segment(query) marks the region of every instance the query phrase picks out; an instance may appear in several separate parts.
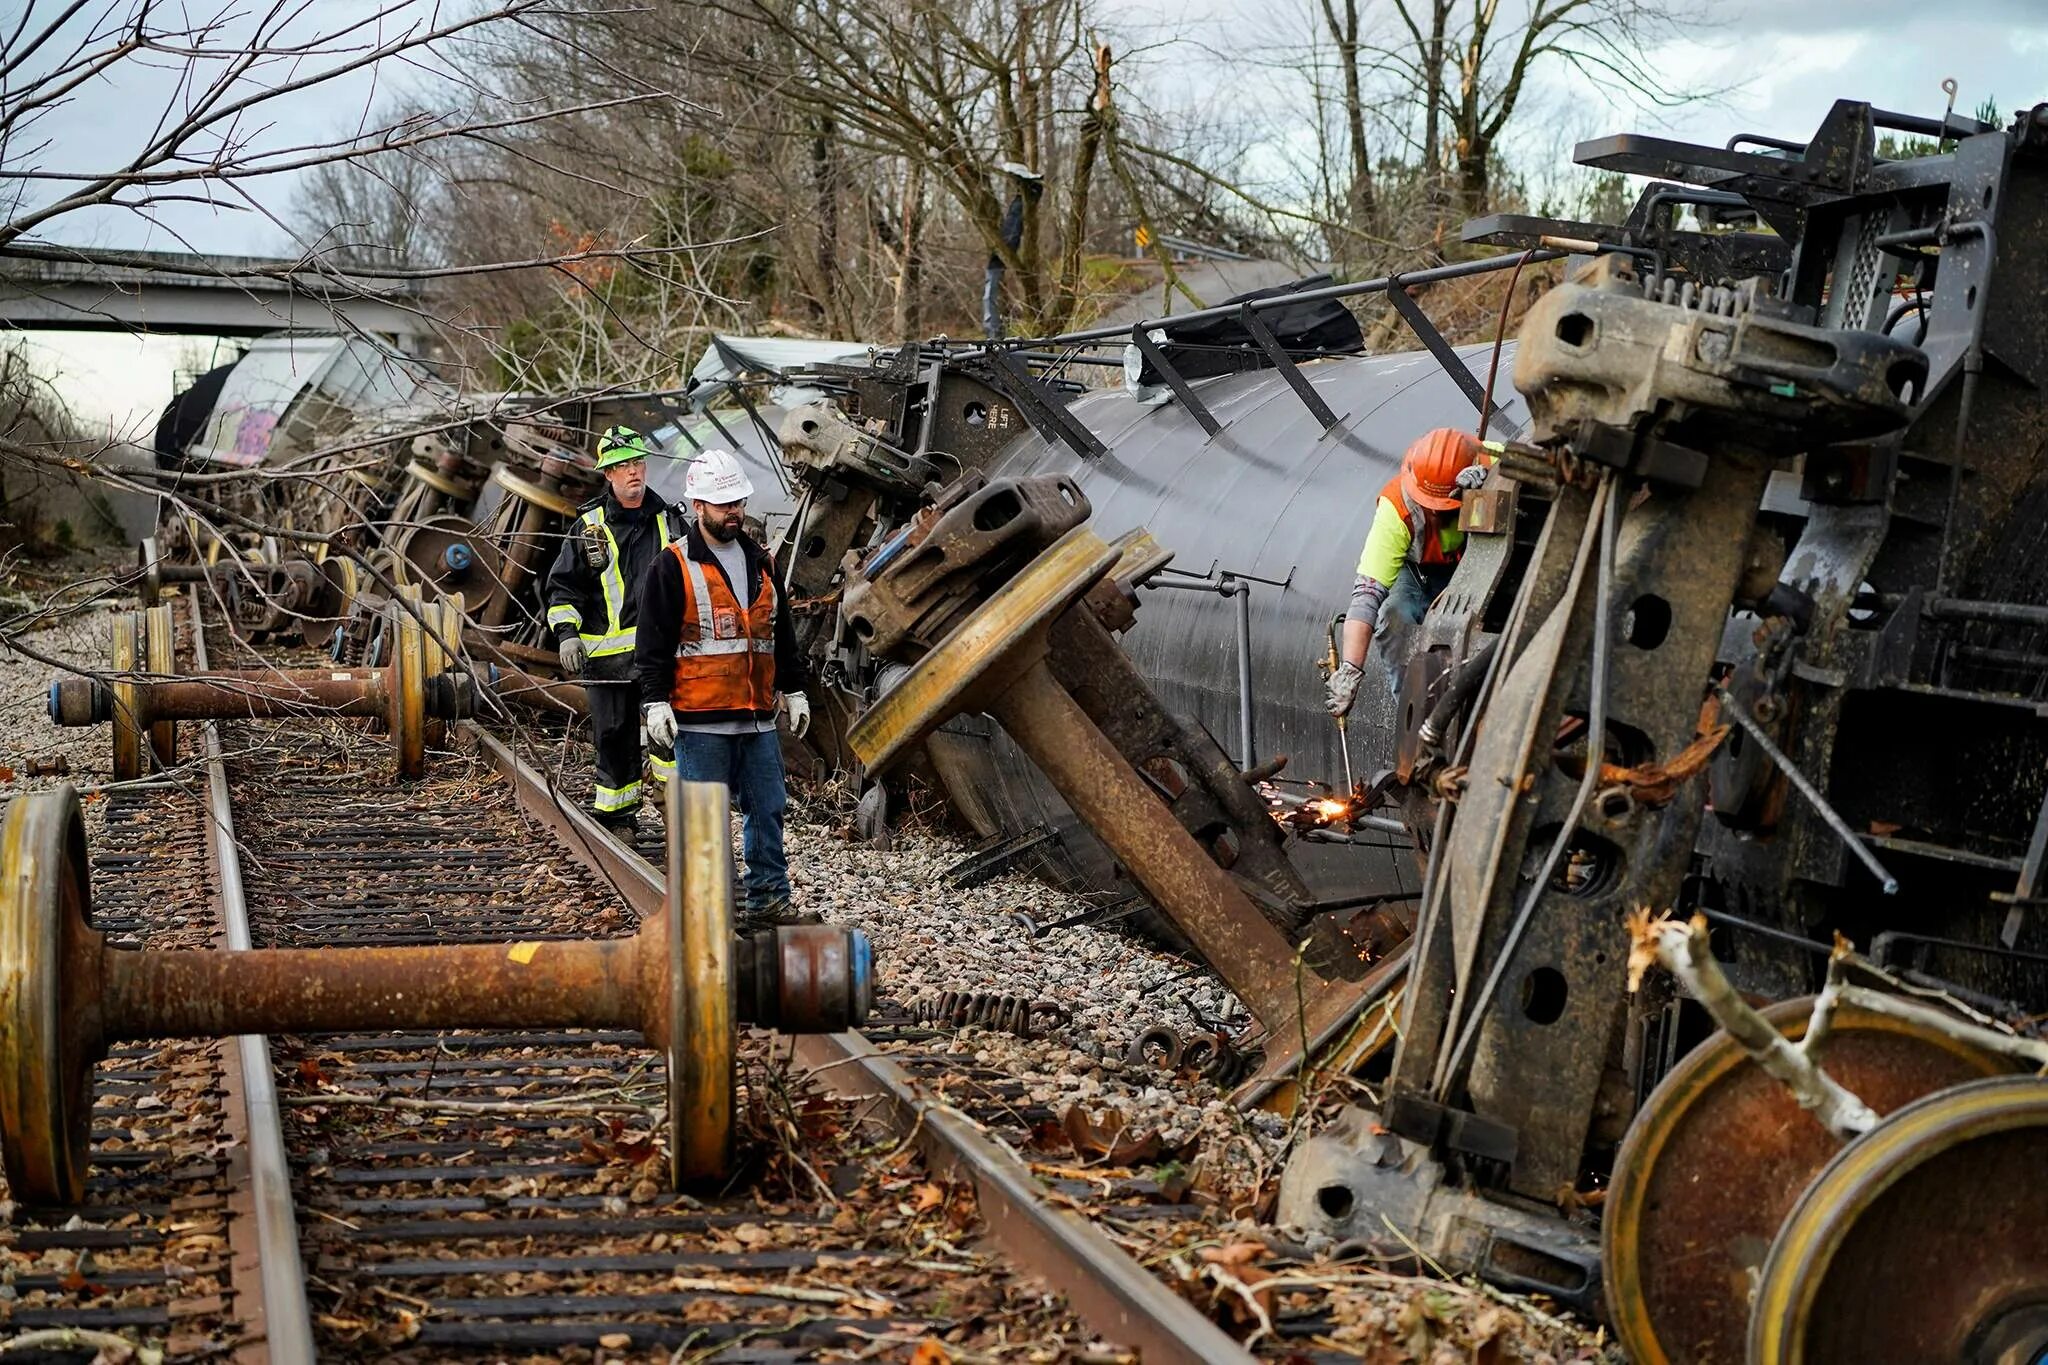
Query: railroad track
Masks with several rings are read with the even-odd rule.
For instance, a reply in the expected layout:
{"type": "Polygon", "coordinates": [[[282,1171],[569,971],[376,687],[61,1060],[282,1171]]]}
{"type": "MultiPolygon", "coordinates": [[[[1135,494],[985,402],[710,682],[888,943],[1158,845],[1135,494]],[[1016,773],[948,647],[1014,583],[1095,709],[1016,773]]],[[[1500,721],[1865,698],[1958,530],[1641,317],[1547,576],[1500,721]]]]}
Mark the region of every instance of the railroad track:
{"type": "MultiPolygon", "coordinates": [[[[743,1046],[745,1163],[725,1187],[678,1195],[662,1179],[663,1060],[632,1032],[498,1029],[455,1033],[412,1031],[125,1046],[97,1069],[92,1173],[84,1206],[36,1224],[18,1216],[5,1254],[14,1292],[7,1330],[81,1328],[145,1339],[176,1357],[807,1360],[829,1352],[897,1352],[928,1339],[1084,1353],[1088,1342],[1115,1341],[1159,1360],[1244,1359],[1235,1344],[1052,1194],[980,1128],[853,1036],[822,1037],[794,1054],[757,1039],[743,1046]],[[1067,1294],[1072,1313],[1023,1274],[1032,1270],[1067,1294]],[[977,1230],[993,1234],[995,1259],[966,1249],[977,1230]]],[[[628,936],[662,901],[654,868],[604,835],[500,741],[471,725],[424,779],[393,785],[353,723],[296,717],[183,727],[179,755],[203,774],[204,813],[184,787],[110,793],[91,871],[95,921],[112,935],[150,946],[379,946],[628,936]]],[[[991,1080],[988,1120],[1030,1122],[991,1080]]],[[[185,640],[193,667],[208,665],[207,636],[185,640]]]]}

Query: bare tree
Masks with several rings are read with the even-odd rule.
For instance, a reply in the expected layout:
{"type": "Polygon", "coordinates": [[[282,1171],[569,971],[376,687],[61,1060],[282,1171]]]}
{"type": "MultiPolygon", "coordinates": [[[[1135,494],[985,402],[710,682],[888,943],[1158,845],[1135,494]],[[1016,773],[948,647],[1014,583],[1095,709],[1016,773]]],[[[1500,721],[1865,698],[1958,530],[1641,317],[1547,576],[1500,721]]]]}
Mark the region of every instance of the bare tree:
{"type": "Polygon", "coordinates": [[[1494,208],[1499,184],[1499,147],[1541,74],[1566,71],[1592,88],[1663,106],[1697,98],[1702,92],[1674,87],[1661,76],[1650,54],[1655,45],[1702,19],[1695,0],[1389,0],[1371,8],[1360,0],[1313,0],[1310,10],[1334,53],[1346,168],[1342,219],[1379,236],[1413,240],[1419,226],[1433,254],[1441,254],[1450,223],[1494,208]],[[1390,208],[1383,164],[1415,183],[1425,218],[1417,225],[1390,208]],[[1377,127],[1383,150],[1376,159],[1370,145],[1377,127]]]}
{"type": "Polygon", "coordinates": [[[1374,185],[1371,148],[1368,144],[1364,76],[1361,66],[1362,41],[1359,0],[1317,0],[1330,38],[1335,45],[1339,65],[1348,171],[1344,201],[1345,214],[1353,225],[1368,232],[1378,228],[1378,205],[1374,185]]]}
{"type": "Polygon", "coordinates": [[[908,0],[878,5],[829,0],[713,0],[711,7],[730,20],[713,47],[719,65],[742,79],[774,88],[778,98],[813,119],[832,119],[842,143],[856,153],[916,165],[924,182],[946,197],[985,251],[1002,262],[1026,327],[1057,327],[1072,313],[1079,269],[1068,244],[1073,221],[1087,222],[1097,143],[1082,135],[1098,82],[1085,32],[1085,0],[977,0],[957,5],[908,0]],[[1010,194],[998,169],[1006,161],[1034,169],[1048,186],[1044,197],[1023,196],[1022,232],[1013,245],[1001,231],[1010,194]]]}

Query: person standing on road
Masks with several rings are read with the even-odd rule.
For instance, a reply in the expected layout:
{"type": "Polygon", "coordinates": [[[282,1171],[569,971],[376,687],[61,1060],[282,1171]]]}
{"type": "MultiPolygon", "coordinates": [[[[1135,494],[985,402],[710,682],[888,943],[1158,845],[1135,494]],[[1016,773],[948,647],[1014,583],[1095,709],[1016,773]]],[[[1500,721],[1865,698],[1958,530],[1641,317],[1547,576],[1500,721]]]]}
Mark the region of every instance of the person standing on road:
{"type": "Polygon", "coordinates": [[[787,709],[792,735],[803,736],[810,726],[806,664],[797,646],[787,605],[767,552],[744,532],[743,520],[752,484],[731,452],[710,448],[691,463],[685,489],[695,519],[683,537],[654,559],[643,585],[634,664],[648,735],[658,755],[672,749],[675,773],[684,780],[722,782],[734,793],[743,817],[742,852],[746,866],[738,897],[741,930],[794,921],[784,845],[786,790],[777,717],[778,703],[787,709]]]}
{"type": "MultiPolygon", "coordinates": [[[[653,449],[650,440],[634,429],[618,425],[599,438],[597,467],[607,482],[607,491],[581,508],[550,569],[545,587],[546,621],[555,633],[564,673],[584,680],[595,752],[594,811],[600,823],[631,836],[642,800],[642,763],[638,698],[633,669],[639,590],[649,564],[680,535],[680,514],[647,487],[647,460],[653,449]]],[[[663,761],[656,757],[656,776],[667,777],[663,761]]]]}
{"type": "MultiPolygon", "coordinates": [[[[997,167],[998,171],[1009,177],[1014,187],[999,225],[999,238],[1012,253],[1021,249],[1027,200],[1034,206],[1043,195],[1044,185],[1042,175],[1019,163],[1005,161],[997,167]]],[[[989,340],[1000,340],[1005,334],[1001,313],[1001,297],[1006,267],[1002,255],[992,251],[986,264],[983,299],[983,323],[985,335],[989,340]]]]}

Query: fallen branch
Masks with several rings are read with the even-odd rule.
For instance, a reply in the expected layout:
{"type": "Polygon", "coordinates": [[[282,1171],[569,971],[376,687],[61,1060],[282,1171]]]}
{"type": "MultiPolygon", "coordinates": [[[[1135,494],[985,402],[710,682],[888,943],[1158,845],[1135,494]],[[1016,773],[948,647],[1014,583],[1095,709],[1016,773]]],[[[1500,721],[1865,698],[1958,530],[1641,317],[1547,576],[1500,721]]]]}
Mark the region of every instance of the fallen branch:
{"type": "Polygon", "coordinates": [[[853,1306],[874,1312],[894,1312],[896,1307],[886,1298],[843,1290],[741,1280],[674,1276],[668,1283],[670,1288],[677,1291],[768,1297],[806,1303],[853,1306]]]}
{"type": "Polygon", "coordinates": [[[120,1360],[131,1354],[140,1365],[161,1365],[165,1353],[160,1349],[144,1345],[112,1333],[69,1327],[31,1331],[0,1343],[0,1354],[32,1350],[76,1350],[87,1349],[105,1353],[107,1359],[120,1360]]]}
{"type": "Polygon", "coordinates": [[[427,1100],[381,1093],[321,1092],[313,1094],[282,1096],[279,1103],[289,1107],[312,1106],[349,1106],[409,1110],[434,1113],[523,1115],[539,1113],[569,1117],[598,1117],[608,1115],[646,1116],[652,1111],[646,1106],[624,1103],[592,1103],[581,1100],[468,1101],[460,1100],[427,1100]]]}
{"type": "Polygon", "coordinates": [[[1767,1073],[1788,1087],[1797,1102],[1834,1135],[1847,1142],[1877,1125],[1878,1115],[1858,1097],[1830,1077],[1819,1067],[1812,1045],[1826,1038],[1833,1014],[1851,989],[1841,985],[1838,978],[1849,953],[1840,940],[1830,961],[1828,985],[1816,999],[1807,1042],[1793,1044],[1736,992],[1709,948],[1706,917],[1695,914],[1688,923],[1652,914],[1646,906],[1630,913],[1629,986],[1633,993],[1650,965],[1661,965],[1767,1073]]]}
{"type": "Polygon", "coordinates": [[[2038,1068],[2048,1068],[2048,1042],[2030,1039],[1960,1019],[1947,1010],[1865,987],[1845,986],[1841,993],[1844,1002],[1867,1012],[1902,1020],[1935,1030],[1980,1049],[2014,1058],[2038,1068]]]}

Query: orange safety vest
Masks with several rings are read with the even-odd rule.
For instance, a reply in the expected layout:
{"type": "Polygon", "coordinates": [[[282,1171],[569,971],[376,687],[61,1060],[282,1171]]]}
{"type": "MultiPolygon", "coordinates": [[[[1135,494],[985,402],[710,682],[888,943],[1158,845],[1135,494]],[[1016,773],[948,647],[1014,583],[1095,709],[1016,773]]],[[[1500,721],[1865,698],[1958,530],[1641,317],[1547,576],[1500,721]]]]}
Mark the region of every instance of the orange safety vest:
{"type": "Polygon", "coordinates": [[[774,624],[777,592],[765,561],[749,607],[742,609],[721,573],[706,573],[704,565],[688,557],[685,540],[678,540],[667,547],[682,569],[686,597],[674,668],[671,705],[678,714],[713,712],[771,714],[775,708],[774,624]]]}
{"type": "Polygon", "coordinates": [[[1388,500],[1408,524],[1411,537],[1408,559],[1423,565],[1455,565],[1462,553],[1464,534],[1454,526],[1450,528],[1452,545],[1448,551],[1443,543],[1445,528],[1440,518],[1456,514],[1440,514],[1410,503],[1403,487],[1399,472],[1381,488],[1379,497],[1388,500]]]}

